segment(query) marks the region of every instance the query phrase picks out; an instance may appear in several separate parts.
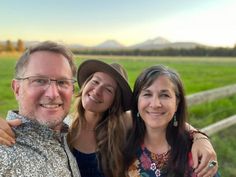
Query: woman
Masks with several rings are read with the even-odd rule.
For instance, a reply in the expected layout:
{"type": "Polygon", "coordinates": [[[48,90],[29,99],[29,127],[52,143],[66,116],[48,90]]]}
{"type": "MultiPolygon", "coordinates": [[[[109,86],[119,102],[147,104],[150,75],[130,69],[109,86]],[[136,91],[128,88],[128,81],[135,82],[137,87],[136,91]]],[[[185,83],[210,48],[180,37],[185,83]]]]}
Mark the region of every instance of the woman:
{"type": "MultiPolygon", "coordinates": [[[[126,71],[118,64],[110,64],[110,65],[98,60],[87,60],[80,65],[77,74],[77,78],[79,85],[81,88],[75,102],[75,112],[74,119],[68,137],[68,142],[77,160],[81,173],[81,177],[94,177],[98,176],[115,177],[120,177],[124,176],[124,164],[120,162],[125,161],[122,151],[124,147],[125,138],[128,130],[132,126],[131,117],[127,115],[126,111],[130,109],[132,93],[128,83],[126,71]]],[[[202,141],[197,141],[194,145],[196,147],[193,154],[203,156],[202,158],[206,159],[211,157],[215,158],[215,153],[211,146],[205,149],[201,147],[210,143],[202,141]]],[[[0,124],[0,130],[5,130],[3,124],[0,124]]],[[[203,160],[202,166],[206,166],[203,160]]],[[[0,137],[3,135],[3,132],[0,137]]]]}
{"type": "MultiPolygon", "coordinates": [[[[164,177],[168,176],[179,177],[191,177],[196,176],[193,166],[191,153],[190,153],[192,145],[192,135],[185,127],[187,115],[187,111],[186,102],[184,94],[184,89],[180,78],[177,73],[161,65],[148,68],[141,73],[136,80],[133,92],[132,110],[133,122],[133,128],[128,135],[129,135],[125,150],[127,176],[132,177],[144,176],[149,177],[164,177]]],[[[213,159],[211,159],[207,168],[205,170],[208,172],[203,176],[211,176],[217,171],[217,162],[213,159]]]]}
{"type": "Polygon", "coordinates": [[[124,69],[118,64],[113,64],[109,65],[100,61],[94,60],[88,60],[80,65],[77,75],[79,85],[81,89],[77,97],[75,105],[76,111],[74,122],[72,123],[71,130],[68,136],[68,142],[71,147],[73,147],[73,152],[77,160],[82,176],[102,176],[104,175],[108,177],[115,176],[119,177],[122,176],[122,166],[121,162],[123,161],[122,149],[124,145],[125,137],[127,126],[126,122],[128,121],[125,112],[130,109],[130,104],[132,93],[127,81],[127,75],[124,69]],[[100,166],[102,171],[96,167],[100,166]]]}

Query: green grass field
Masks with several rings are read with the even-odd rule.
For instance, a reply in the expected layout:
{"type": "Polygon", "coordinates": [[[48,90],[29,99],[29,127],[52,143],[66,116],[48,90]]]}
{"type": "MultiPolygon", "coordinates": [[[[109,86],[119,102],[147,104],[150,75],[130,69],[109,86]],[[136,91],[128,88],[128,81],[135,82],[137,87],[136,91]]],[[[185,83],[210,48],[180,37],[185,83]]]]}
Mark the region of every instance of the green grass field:
{"type": "MultiPolygon", "coordinates": [[[[79,64],[86,59],[101,59],[109,63],[113,62],[117,62],[121,64],[126,68],[128,72],[130,85],[133,86],[136,77],[144,68],[158,64],[163,64],[178,71],[182,77],[187,95],[198,92],[210,89],[224,86],[236,83],[236,58],[212,57],[161,57],[137,57],[115,56],[76,56],[76,63],[79,64]]],[[[194,106],[189,109],[189,120],[192,125],[196,127],[201,128],[236,113],[235,104],[236,106],[236,96],[231,96],[231,97],[218,100],[200,105],[194,106]]],[[[218,158],[220,165],[220,170],[223,176],[232,177],[235,172],[236,160],[236,155],[235,151],[236,145],[235,141],[233,141],[236,134],[235,127],[231,128],[220,132],[212,137],[212,141],[218,154],[218,158]]],[[[0,83],[0,116],[5,117],[8,109],[17,109],[17,105],[10,87],[10,83],[14,73],[14,67],[17,56],[0,56],[0,74],[1,78],[0,83]]]]}

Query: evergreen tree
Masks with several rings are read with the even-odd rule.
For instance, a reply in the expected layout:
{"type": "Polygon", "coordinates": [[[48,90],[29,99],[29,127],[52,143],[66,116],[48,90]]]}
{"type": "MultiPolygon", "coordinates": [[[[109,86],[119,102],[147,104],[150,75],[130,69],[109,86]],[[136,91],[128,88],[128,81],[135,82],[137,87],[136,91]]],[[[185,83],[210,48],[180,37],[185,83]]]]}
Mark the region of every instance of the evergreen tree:
{"type": "Polygon", "coordinates": [[[17,51],[22,52],[25,50],[24,42],[20,39],[17,41],[17,51]]]}
{"type": "Polygon", "coordinates": [[[9,52],[11,52],[15,51],[15,49],[12,42],[9,40],[7,40],[6,43],[5,50],[9,52]]]}
{"type": "Polygon", "coordinates": [[[4,49],[3,44],[1,42],[0,45],[0,54],[4,49]]]}

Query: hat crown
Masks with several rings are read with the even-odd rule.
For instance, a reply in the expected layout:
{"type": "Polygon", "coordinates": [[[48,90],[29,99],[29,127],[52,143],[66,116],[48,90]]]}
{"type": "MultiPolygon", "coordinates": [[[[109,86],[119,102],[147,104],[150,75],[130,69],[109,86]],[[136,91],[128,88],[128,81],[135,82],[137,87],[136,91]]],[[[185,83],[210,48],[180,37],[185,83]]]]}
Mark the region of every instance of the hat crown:
{"type": "Polygon", "coordinates": [[[113,63],[109,65],[114,68],[126,81],[128,81],[128,77],[127,73],[123,67],[117,63],[113,63]]]}

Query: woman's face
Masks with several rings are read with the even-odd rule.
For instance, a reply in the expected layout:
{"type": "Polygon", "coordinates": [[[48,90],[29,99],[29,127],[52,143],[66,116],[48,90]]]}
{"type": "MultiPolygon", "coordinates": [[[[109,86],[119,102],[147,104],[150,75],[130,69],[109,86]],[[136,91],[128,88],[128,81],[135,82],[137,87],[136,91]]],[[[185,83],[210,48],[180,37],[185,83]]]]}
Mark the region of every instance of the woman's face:
{"type": "Polygon", "coordinates": [[[141,117],[144,121],[147,128],[156,129],[158,128],[165,129],[173,117],[173,116],[177,109],[177,101],[174,89],[174,86],[172,82],[165,76],[159,76],[152,84],[151,86],[142,90],[141,91],[138,100],[138,109],[141,117]]]}
{"type": "Polygon", "coordinates": [[[86,85],[82,93],[82,104],[85,110],[97,113],[102,113],[106,111],[106,110],[110,108],[114,100],[117,87],[117,84],[115,80],[109,75],[105,73],[101,72],[96,72],[91,79],[86,85]]]}

